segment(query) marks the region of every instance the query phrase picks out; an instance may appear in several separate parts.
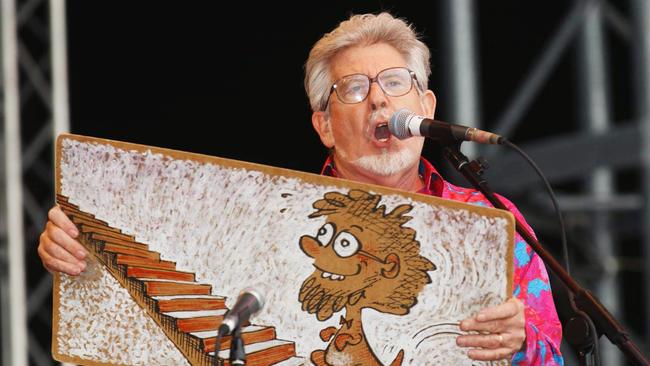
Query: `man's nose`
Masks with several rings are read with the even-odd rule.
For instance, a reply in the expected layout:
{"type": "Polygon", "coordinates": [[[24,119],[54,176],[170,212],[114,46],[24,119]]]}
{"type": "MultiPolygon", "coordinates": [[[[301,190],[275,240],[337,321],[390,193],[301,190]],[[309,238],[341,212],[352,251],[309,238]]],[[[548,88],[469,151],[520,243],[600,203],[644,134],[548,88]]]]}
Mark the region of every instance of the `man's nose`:
{"type": "Polygon", "coordinates": [[[382,89],[379,84],[375,81],[370,84],[369,94],[368,96],[371,106],[372,110],[376,110],[387,106],[388,101],[387,96],[382,89]]]}

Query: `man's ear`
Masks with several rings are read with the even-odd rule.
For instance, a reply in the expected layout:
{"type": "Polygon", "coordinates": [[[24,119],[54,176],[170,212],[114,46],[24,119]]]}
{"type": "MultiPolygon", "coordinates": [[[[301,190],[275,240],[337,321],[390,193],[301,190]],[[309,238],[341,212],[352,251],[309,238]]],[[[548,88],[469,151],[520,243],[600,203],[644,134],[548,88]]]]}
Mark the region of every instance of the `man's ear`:
{"type": "Polygon", "coordinates": [[[326,112],[322,111],[317,111],[312,113],[312,124],[314,128],[320,137],[323,144],[330,150],[334,145],[334,139],[333,135],[329,116],[326,112]]]}
{"type": "Polygon", "coordinates": [[[427,118],[433,119],[435,114],[436,104],[436,97],[432,90],[426,90],[421,97],[421,104],[427,118]]]}

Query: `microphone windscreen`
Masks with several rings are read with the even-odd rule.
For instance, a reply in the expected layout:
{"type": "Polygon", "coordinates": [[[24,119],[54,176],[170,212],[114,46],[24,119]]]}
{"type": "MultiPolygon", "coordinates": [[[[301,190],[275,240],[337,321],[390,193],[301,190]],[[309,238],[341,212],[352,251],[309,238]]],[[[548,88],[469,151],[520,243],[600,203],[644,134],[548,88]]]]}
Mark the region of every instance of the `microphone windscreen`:
{"type": "Polygon", "coordinates": [[[254,289],[249,287],[241,291],[240,298],[245,297],[251,297],[247,302],[251,307],[250,309],[251,313],[255,313],[262,309],[264,305],[265,301],[264,297],[262,296],[260,292],[254,289]]]}
{"type": "Polygon", "coordinates": [[[408,123],[415,114],[407,109],[403,108],[395,112],[391,117],[389,123],[389,129],[392,134],[399,139],[405,139],[411,137],[412,135],[408,127],[408,123]]]}

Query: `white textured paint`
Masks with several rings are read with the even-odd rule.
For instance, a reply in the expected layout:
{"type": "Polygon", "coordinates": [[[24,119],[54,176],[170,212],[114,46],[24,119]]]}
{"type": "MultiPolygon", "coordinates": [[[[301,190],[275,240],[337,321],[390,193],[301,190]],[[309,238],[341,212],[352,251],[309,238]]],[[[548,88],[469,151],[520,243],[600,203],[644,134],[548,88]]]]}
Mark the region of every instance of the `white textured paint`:
{"type": "Polygon", "coordinates": [[[62,275],[59,290],[58,353],[98,362],[134,365],[188,365],[186,359],[152,319],[140,308],[130,295],[102,265],[95,261],[89,261],[86,271],[76,278],[62,275]]]}
{"type": "MultiPolygon", "coordinates": [[[[177,270],[196,273],[197,282],[211,284],[215,295],[228,296],[227,305],[232,306],[239,292],[246,287],[252,287],[263,293],[266,300],[265,308],[253,319],[254,323],[276,327],[278,338],[295,341],[298,355],[308,359],[312,350],[326,348],[317,332],[327,326],[338,326],[339,313],[323,323],[301,309],[298,297],[300,285],[313,271],[312,261],[299,248],[299,238],[304,234],[315,235],[325,218],[307,219],[314,210],[311,204],[329,191],[348,191],[304,182],[296,178],[270,176],[258,171],[229,168],[187,160],[176,160],[156,153],[119,150],[112,146],[66,139],[63,143],[63,158],[61,164],[61,192],[82,209],[136,237],[137,241],[149,244],[150,250],[160,252],[162,260],[177,261],[177,270]]],[[[391,210],[399,204],[410,203],[415,207],[408,215],[415,217],[405,225],[415,229],[421,245],[421,254],[437,265],[437,270],[429,273],[434,282],[424,287],[418,302],[406,316],[387,315],[366,308],[363,314],[364,329],[373,350],[384,364],[390,363],[401,348],[406,351],[405,364],[417,365],[436,364],[471,365],[465,351],[455,346],[455,336],[437,333],[457,331],[457,327],[437,324],[454,323],[484,306],[497,304],[505,299],[507,233],[505,219],[481,217],[465,209],[436,207],[396,195],[386,195],[381,201],[391,210]]],[[[115,328],[126,325],[114,323],[115,328]]]]}

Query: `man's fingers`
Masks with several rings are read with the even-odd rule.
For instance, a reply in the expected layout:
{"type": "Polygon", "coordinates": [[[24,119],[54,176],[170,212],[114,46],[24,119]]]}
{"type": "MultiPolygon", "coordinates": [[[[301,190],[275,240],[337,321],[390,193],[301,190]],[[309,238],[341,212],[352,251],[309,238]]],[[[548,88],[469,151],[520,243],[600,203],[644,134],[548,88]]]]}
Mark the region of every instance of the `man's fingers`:
{"type": "Polygon", "coordinates": [[[468,356],[474,360],[487,361],[494,360],[511,359],[513,351],[509,348],[499,348],[497,349],[472,349],[468,351],[468,356]]]}
{"type": "Polygon", "coordinates": [[[51,272],[62,272],[71,275],[79,275],[83,269],[79,264],[66,262],[53,257],[44,250],[43,247],[39,247],[38,251],[41,258],[44,266],[51,272]]]}
{"type": "Polygon", "coordinates": [[[467,332],[471,331],[493,333],[499,333],[504,330],[504,325],[502,320],[496,320],[483,322],[479,322],[475,320],[475,318],[464,319],[460,324],[460,329],[467,332]]]}
{"type": "MultiPolygon", "coordinates": [[[[60,246],[66,250],[69,253],[75,256],[78,260],[83,260],[88,254],[87,250],[77,241],[68,235],[69,234],[59,227],[55,226],[51,221],[46,224],[46,233],[45,237],[53,242],[54,246],[60,246]]],[[[48,250],[49,254],[56,256],[56,253],[54,253],[50,250],[48,250]]]]}
{"type": "Polygon", "coordinates": [[[489,349],[495,349],[499,348],[503,346],[505,342],[505,336],[498,334],[489,334],[485,335],[477,334],[471,335],[464,335],[457,337],[457,345],[463,347],[471,347],[489,349]]]}
{"type": "Polygon", "coordinates": [[[520,309],[518,301],[520,301],[516,299],[512,298],[511,299],[499,305],[483,309],[475,317],[478,322],[492,321],[493,320],[509,318],[514,316],[518,313],[520,309]]]}
{"type": "Polygon", "coordinates": [[[525,328],[524,305],[517,298],[511,298],[503,304],[481,310],[476,316],[468,318],[460,322],[460,329],[467,332],[477,332],[482,334],[463,335],[457,338],[457,345],[467,347],[475,347],[468,352],[470,358],[483,361],[508,358],[517,350],[521,348],[522,343],[525,339],[525,328]]]}
{"type": "Polygon", "coordinates": [[[69,263],[74,264],[82,270],[84,270],[86,265],[84,260],[80,259],[76,256],[72,255],[66,248],[60,245],[54,241],[46,234],[41,234],[41,243],[39,246],[39,254],[46,254],[50,257],[61,261],[69,263]]]}
{"type": "Polygon", "coordinates": [[[48,215],[48,219],[56,226],[60,228],[66,232],[70,237],[75,238],[79,235],[78,230],[74,224],[60,208],[59,206],[54,206],[49,210],[48,215]]]}

